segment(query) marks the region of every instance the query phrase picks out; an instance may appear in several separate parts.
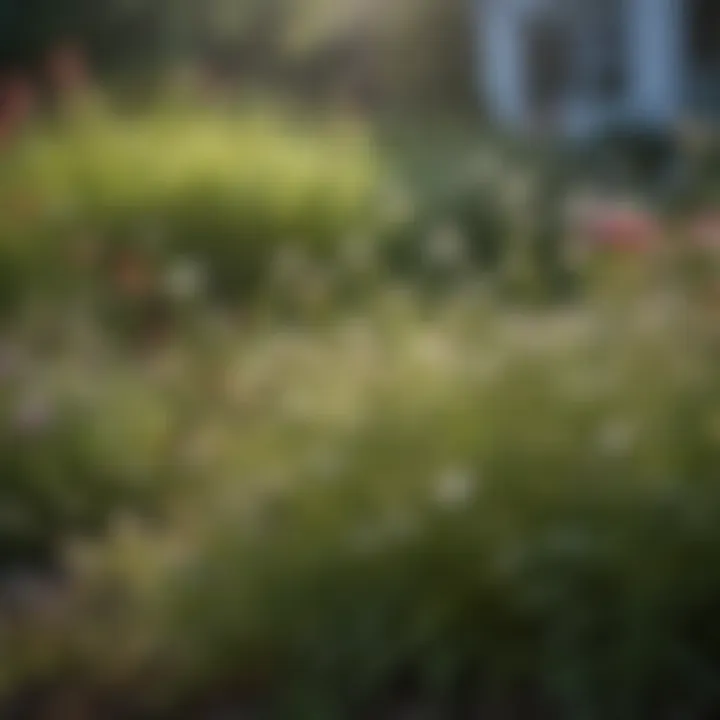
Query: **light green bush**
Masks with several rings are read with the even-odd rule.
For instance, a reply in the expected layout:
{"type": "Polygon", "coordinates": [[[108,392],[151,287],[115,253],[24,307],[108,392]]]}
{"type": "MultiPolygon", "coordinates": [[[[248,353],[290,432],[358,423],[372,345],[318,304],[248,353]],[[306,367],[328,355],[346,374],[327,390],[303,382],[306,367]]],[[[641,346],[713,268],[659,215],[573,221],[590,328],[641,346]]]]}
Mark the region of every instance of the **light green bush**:
{"type": "Polygon", "coordinates": [[[7,268],[9,298],[30,281],[36,290],[69,289],[90,281],[101,290],[113,289],[113,271],[119,254],[131,250],[144,271],[154,277],[175,258],[190,258],[208,274],[211,290],[227,298],[252,299],[265,284],[274,257],[287,246],[318,259],[328,259],[348,235],[372,228],[372,201],[378,170],[371,146],[361,131],[333,122],[320,127],[281,119],[278,114],[248,112],[239,116],[191,113],[175,110],[137,118],[93,116],[32,133],[8,158],[0,179],[4,209],[0,232],[0,257],[7,268]],[[92,263],[78,257],[83,251],[94,258],[92,263]]]}

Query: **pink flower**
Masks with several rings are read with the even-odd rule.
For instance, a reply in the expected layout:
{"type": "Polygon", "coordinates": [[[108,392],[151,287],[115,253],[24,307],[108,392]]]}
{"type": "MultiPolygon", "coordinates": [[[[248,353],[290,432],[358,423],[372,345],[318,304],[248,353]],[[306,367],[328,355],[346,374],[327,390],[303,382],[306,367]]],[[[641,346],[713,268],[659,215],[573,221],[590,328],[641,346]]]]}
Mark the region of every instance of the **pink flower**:
{"type": "Polygon", "coordinates": [[[70,43],[55,47],[51,52],[48,59],[48,72],[55,89],[64,94],[74,94],[85,89],[89,83],[89,75],[85,58],[80,48],[70,43]]]}
{"type": "Polygon", "coordinates": [[[17,133],[29,119],[35,107],[35,93],[31,83],[21,76],[13,76],[0,83],[0,140],[13,139],[17,133]]]}
{"type": "Polygon", "coordinates": [[[124,297],[139,298],[148,296],[153,288],[155,280],[151,267],[145,259],[138,255],[127,252],[118,257],[113,268],[113,274],[116,288],[124,297]]]}
{"type": "Polygon", "coordinates": [[[690,223],[689,232],[689,238],[692,245],[697,248],[701,249],[710,250],[715,249],[720,250],[720,210],[714,210],[699,216],[690,223]]]}
{"type": "Polygon", "coordinates": [[[583,235],[595,245],[602,248],[626,252],[644,252],[649,250],[656,244],[662,232],[657,221],[651,214],[641,210],[623,207],[610,207],[600,208],[586,220],[583,230],[583,235]]]}
{"type": "Polygon", "coordinates": [[[15,410],[13,421],[15,429],[22,434],[28,436],[35,436],[47,430],[52,424],[55,418],[55,409],[50,399],[39,392],[35,392],[21,399],[15,410]]]}

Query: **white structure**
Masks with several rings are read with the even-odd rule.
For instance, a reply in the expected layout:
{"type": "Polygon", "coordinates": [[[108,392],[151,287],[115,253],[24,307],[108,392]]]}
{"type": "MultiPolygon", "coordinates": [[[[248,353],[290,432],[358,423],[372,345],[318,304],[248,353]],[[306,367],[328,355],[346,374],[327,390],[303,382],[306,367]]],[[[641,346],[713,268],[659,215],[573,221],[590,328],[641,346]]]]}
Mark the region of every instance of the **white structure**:
{"type": "Polygon", "coordinates": [[[632,122],[667,128],[688,113],[702,112],[720,103],[712,96],[714,88],[720,88],[720,0],[477,0],[478,85],[485,107],[498,123],[514,129],[550,128],[573,134],[592,133],[613,122],[632,122]]]}

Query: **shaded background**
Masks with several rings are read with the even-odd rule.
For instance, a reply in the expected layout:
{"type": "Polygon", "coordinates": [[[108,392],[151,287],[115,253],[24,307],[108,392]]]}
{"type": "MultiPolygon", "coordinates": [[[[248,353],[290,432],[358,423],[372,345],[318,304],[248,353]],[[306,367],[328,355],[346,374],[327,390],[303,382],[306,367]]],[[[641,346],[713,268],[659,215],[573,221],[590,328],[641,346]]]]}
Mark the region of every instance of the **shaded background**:
{"type": "Polygon", "coordinates": [[[80,43],[104,78],[138,89],[189,67],[222,76],[239,86],[261,87],[317,100],[342,97],[381,107],[418,107],[469,108],[472,104],[471,1],[397,0],[391,3],[372,0],[207,0],[201,3],[187,0],[1,0],[0,5],[0,63],[7,69],[35,69],[45,50],[60,39],[80,43]]]}

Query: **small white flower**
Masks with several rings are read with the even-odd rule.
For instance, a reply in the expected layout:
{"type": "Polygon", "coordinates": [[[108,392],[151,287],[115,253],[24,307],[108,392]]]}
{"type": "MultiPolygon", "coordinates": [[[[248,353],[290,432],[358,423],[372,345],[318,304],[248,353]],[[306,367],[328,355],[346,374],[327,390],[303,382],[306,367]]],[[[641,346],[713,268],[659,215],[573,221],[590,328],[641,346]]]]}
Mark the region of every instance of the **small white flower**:
{"type": "Polygon", "coordinates": [[[418,525],[408,513],[404,512],[399,512],[390,515],[387,519],[384,530],[384,536],[389,542],[401,543],[412,539],[418,529],[418,525]]]}
{"type": "Polygon", "coordinates": [[[509,176],[502,188],[502,198],[504,205],[508,211],[520,213],[528,210],[535,188],[535,180],[529,175],[519,173],[514,176],[509,176]]]}
{"type": "Polygon", "coordinates": [[[603,455],[614,457],[618,457],[625,456],[631,452],[636,441],[636,429],[631,422],[624,420],[617,420],[608,423],[601,429],[598,438],[598,448],[603,455]]]}
{"type": "Polygon", "coordinates": [[[304,391],[297,390],[287,392],[281,399],[282,410],[287,417],[298,420],[302,420],[310,418],[316,413],[317,406],[310,394],[304,391]]]}
{"type": "Polygon", "coordinates": [[[357,271],[365,271],[371,269],[375,261],[375,250],[372,239],[364,236],[349,236],[341,246],[341,261],[347,268],[357,271]]]}
{"type": "Polygon", "coordinates": [[[49,398],[45,395],[38,392],[35,392],[21,399],[14,413],[13,422],[15,428],[22,433],[32,435],[43,432],[54,422],[55,409],[49,398]]]}
{"type": "Polygon", "coordinates": [[[343,454],[339,448],[336,447],[320,448],[311,458],[310,463],[312,471],[322,480],[331,479],[338,477],[342,471],[345,464],[345,459],[343,454]]]}
{"type": "Polygon", "coordinates": [[[569,234],[562,243],[561,249],[563,262],[568,269],[572,271],[581,271],[587,268],[592,257],[592,248],[586,239],[573,234],[569,234]]]}
{"type": "Polygon", "coordinates": [[[449,363],[452,356],[452,348],[449,343],[448,339],[440,334],[432,334],[428,333],[419,337],[415,345],[415,349],[413,355],[428,365],[441,368],[449,363]]]}
{"type": "Polygon", "coordinates": [[[372,353],[376,344],[372,326],[364,318],[350,319],[339,329],[339,337],[348,350],[355,354],[368,355],[372,353]]]}
{"type": "Polygon", "coordinates": [[[397,186],[389,188],[385,194],[386,201],[385,208],[385,217],[387,222],[400,225],[411,220],[415,212],[415,208],[410,193],[401,187],[397,186]]]}
{"type": "Polygon", "coordinates": [[[438,504],[449,509],[459,508],[466,504],[471,498],[475,489],[476,482],[471,473],[467,470],[458,466],[457,468],[449,468],[442,472],[439,477],[435,486],[435,499],[438,504]]]}
{"type": "Polygon", "coordinates": [[[205,428],[188,438],[178,449],[178,458],[185,468],[196,470],[204,468],[216,458],[221,450],[223,438],[216,428],[205,428]]]}
{"type": "Polygon", "coordinates": [[[173,299],[180,300],[185,300],[198,297],[204,290],[206,282],[205,274],[200,264],[192,260],[180,260],[173,264],[168,271],[165,278],[165,286],[168,293],[173,299]]]}
{"type": "Polygon", "coordinates": [[[608,378],[606,373],[586,369],[582,372],[569,373],[564,379],[560,377],[560,381],[568,397],[573,401],[582,403],[592,401],[597,399],[609,392],[612,387],[611,378],[608,378]]]}
{"type": "Polygon", "coordinates": [[[475,156],[469,166],[469,179],[482,184],[489,182],[496,178],[500,175],[501,169],[497,157],[486,151],[475,156]]]}
{"type": "Polygon", "coordinates": [[[668,321],[671,316],[672,309],[665,305],[659,303],[655,303],[647,307],[641,308],[636,319],[636,328],[640,333],[652,336],[664,330],[668,325],[668,321]]]}
{"type": "Polygon", "coordinates": [[[448,223],[437,228],[431,234],[426,243],[425,254],[428,262],[441,267],[458,266],[462,263],[466,256],[466,241],[463,235],[456,226],[448,223]]]}
{"type": "Polygon", "coordinates": [[[378,527],[372,526],[365,526],[353,532],[350,538],[350,546],[353,551],[363,555],[373,553],[379,550],[382,546],[382,535],[378,527]]]}
{"type": "Polygon", "coordinates": [[[380,519],[375,523],[369,524],[357,529],[351,534],[350,543],[353,550],[361,554],[369,554],[379,552],[382,548],[392,545],[401,544],[411,540],[416,534],[419,528],[417,524],[409,514],[397,512],[380,519]]]}
{"type": "Polygon", "coordinates": [[[497,574],[503,577],[508,578],[519,575],[523,570],[528,558],[529,553],[529,549],[526,544],[508,544],[500,548],[492,554],[491,564],[494,570],[497,574]]]}
{"type": "Polygon", "coordinates": [[[303,276],[309,269],[309,262],[305,254],[300,251],[296,244],[290,244],[285,247],[280,249],[276,254],[273,261],[273,275],[279,281],[294,281],[303,276]]]}
{"type": "Polygon", "coordinates": [[[154,250],[162,248],[167,239],[167,233],[166,229],[161,222],[152,222],[141,228],[138,228],[138,235],[146,248],[154,250]]]}
{"type": "Polygon", "coordinates": [[[588,222],[592,220],[603,210],[605,206],[601,199],[597,194],[586,191],[578,191],[568,196],[565,200],[562,212],[566,223],[570,228],[577,229],[585,227],[588,222]]]}
{"type": "Polygon", "coordinates": [[[595,540],[590,533],[580,528],[562,528],[549,534],[540,545],[544,552],[552,556],[570,558],[585,555],[590,553],[596,543],[595,540]]]}
{"type": "Polygon", "coordinates": [[[468,370],[470,375],[481,382],[488,383],[498,378],[502,370],[502,359],[498,353],[493,354],[485,353],[478,357],[468,359],[468,370]]]}

